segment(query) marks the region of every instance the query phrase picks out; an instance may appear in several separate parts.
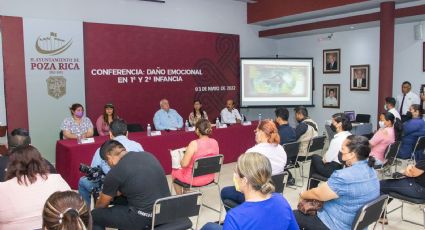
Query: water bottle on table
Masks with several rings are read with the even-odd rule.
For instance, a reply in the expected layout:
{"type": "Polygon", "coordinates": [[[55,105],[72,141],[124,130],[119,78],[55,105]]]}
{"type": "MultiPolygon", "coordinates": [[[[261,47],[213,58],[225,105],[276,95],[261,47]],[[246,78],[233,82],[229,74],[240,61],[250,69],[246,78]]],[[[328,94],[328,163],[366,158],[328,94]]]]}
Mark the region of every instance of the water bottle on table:
{"type": "Polygon", "coordinates": [[[82,144],[82,135],[79,133],[77,133],[77,142],[78,144],[82,144]]]}
{"type": "Polygon", "coordinates": [[[216,123],[216,128],[219,128],[220,126],[220,122],[218,117],[217,116],[216,121],[215,125],[216,123]]]}
{"type": "Polygon", "coordinates": [[[151,126],[149,123],[147,126],[147,136],[151,136],[151,126]]]}
{"type": "Polygon", "coordinates": [[[185,122],[185,128],[184,126],[185,131],[188,131],[189,129],[189,123],[187,119],[185,122]]]}
{"type": "Polygon", "coordinates": [[[258,115],[258,122],[261,122],[262,120],[262,114],[260,112],[258,115]]]}

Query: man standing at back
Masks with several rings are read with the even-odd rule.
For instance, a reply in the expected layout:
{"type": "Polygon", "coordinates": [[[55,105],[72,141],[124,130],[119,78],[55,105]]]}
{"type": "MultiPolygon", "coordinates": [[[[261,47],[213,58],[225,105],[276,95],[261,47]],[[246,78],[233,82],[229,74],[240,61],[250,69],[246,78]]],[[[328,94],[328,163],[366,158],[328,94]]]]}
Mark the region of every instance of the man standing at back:
{"type": "MultiPolygon", "coordinates": [[[[128,139],[128,135],[127,124],[124,120],[120,119],[115,119],[110,125],[110,129],[109,134],[110,138],[119,142],[129,151],[140,152],[144,151],[142,146],[138,143],[134,141],[128,139]]],[[[101,185],[101,181],[94,182],[90,180],[85,176],[80,178],[79,183],[78,189],[79,193],[85,201],[89,208],[90,207],[91,201],[91,194],[96,187],[101,185]]],[[[101,158],[100,153],[100,148],[98,148],[95,153],[92,160],[91,167],[101,167],[103,174],[107,175],[110,170],[110,166],[101,158]]]]}
{"type": "Polygon", "coordinates": [[[314,137],[318,136],[318,124],[308,117],[308,113],[307,109],[303,106],[299,106],[295,108],[295,117],[298,123],[299,123],[295,130],[295,132],[297,140],[301,142],[299,152],[299,156],[305,156],[307,155],[309,140],[313,138],[314,137]]]}
{"type": "Polygon", "coordinates": [[[155,114],[153,120],[155,127],[156,130],[175,130],[179,129],[183,127],[183,118],[178,114],[176,110],[170,108],[170,107],[169,103],[167,99],[162,99],[160,102],[160,108],[155,114]]]}
{"type": "Polygon", "coordinates": [[[157,199],[170,196],[167,180],[163,168],[157,159],[151,154],[147,152],[128,152],[121,143],[115,140],[109,140],[103,144],[100,150],[100,155],[103,160],[107,162],[111,169],[105,178],[103,188],[96,203],[96,207],[92,212],[93,226],[92,230],[103,230],[107,227],[121,229],[145,229],[151,225],[153,205],[157,199]],[[111,207],[108,207],[115,196],[124,196],[129,204],[123,205],[117,204],[111,207]]]}
{"type": "Polygon", "coordinates": [[[401,120],[404,122],[406,119],[406,114],[412,104],[420,104],[420,100],[419,96],[411,91],[411,83],[408,81],[406,81],[402,83],[402,94],[398,95],[397,98],[397,111],[398,109],[400,116],[401,114],[401,120]]]}

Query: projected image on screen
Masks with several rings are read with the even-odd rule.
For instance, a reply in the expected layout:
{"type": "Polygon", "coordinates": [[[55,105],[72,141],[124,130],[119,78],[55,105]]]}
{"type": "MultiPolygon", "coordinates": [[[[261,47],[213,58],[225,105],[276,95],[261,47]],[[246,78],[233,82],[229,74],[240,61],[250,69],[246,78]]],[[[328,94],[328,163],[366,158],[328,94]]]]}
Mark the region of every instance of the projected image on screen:
{"type": "Polygon", "coordinates": [[[312,105],[312,59],[241,59],[241,94],[242,92],[241,102],[242,106],[254,106],[297,105],[312,105]]]}

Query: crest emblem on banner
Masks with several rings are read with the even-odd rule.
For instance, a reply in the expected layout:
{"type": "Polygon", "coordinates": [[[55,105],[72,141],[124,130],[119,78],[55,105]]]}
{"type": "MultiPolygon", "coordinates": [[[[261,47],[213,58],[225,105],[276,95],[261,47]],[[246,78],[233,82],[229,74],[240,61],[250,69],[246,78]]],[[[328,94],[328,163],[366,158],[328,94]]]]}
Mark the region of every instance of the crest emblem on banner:
{"type": "Polygon", "coordinates": [[[46,80],[47,84],[48,95],[57,99],[58,99],[66,94],[66,79],[62,76],[51,76],[46,80]]]}
{"type": "Polygon", "coordinates": [[[47,36],[42,37],[41,34],[37,39],[35,45],[35,47],[38,53],[46,55],[57,55],[62,53],[66,51],[72,44],[72,39],[71,39],[67,41],[66,40],[59,37],[56,32],[49,32],[51,33],[47,36]]]}

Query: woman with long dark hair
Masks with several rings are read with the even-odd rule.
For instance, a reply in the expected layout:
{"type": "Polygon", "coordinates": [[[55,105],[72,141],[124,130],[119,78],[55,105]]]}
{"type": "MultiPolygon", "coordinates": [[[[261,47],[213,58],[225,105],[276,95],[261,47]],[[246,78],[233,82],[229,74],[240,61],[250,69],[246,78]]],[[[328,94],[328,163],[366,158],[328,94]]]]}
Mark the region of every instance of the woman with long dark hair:
{"type": "Polygon", "coordinates": [[[112,122],[113,120],[117,118],[116,112],[115,108],[113,104],[109,103],[104,106],[104,111],[102,115],[98,117],[97,121],[96,122],[96,127],[99,134],[99,136],[105,136],[109,135],[109,126],[112,122]]]}
{"type": "Polygon", "coordinates": [[[30,145],[16,147],[13,151],[8,164],[5,181],[0,183],[0,229],[4,230],[13,229],[40,229],[42,226],[42,219],[41,215],[44,204],[48,197],[53,193],[57,191],[63,191],[70,190],[69,186],[59,174],[50,174],[49,169],[38,150],[34,147],[30,145]]]}
{"type": "Polygon", "coordinates": [[[200,100],[194,100],[193,107],[193,112],[190,113],[189,118],[189,122],[191,126],[195,126],[196,123],[201,119],[207,119],[208,121],[208,117],[206,111],[202,108],[202,104],[200,100]]]}

